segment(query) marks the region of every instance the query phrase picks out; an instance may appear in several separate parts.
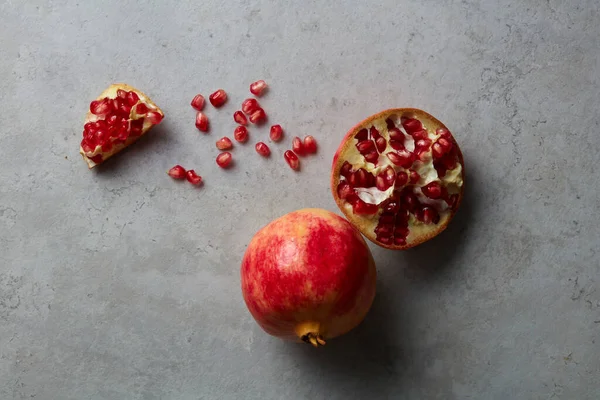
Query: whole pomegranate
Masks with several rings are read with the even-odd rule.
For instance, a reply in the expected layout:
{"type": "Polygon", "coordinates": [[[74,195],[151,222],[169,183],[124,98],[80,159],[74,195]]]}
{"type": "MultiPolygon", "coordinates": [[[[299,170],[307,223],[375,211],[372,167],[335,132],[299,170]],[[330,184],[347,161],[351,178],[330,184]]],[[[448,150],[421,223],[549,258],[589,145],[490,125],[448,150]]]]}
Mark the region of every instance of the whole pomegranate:
{"type": "Polygon", "coordinates": [[[355,327],[364,319],[374,299],[376,288],[376,269],[370,250],[361,235],[348,221],[333,213],[322,209],[303,209],[282,216],[261,229],[252,239],[243,258],[241,269],[241,283],[244,300],[253,317],[267,333],[288,340],[308,342],[315,346],[324,345],[326,339],[342,335],[355,327]]]}
{"type": "Polygon", "coordinates": [[[392,249],[407,249],[429,240],[444,230],[453,217],[462,200],[464,188],[464,162],[459,146],[449,130],[438,120],[422,110],[407,108],[386,110],[370,117],[359,123],[347,133],[334,156],[331,179],[331,189],[337,205],[353,225],[357,227],[368,239],[381,246],[392,249]]]}

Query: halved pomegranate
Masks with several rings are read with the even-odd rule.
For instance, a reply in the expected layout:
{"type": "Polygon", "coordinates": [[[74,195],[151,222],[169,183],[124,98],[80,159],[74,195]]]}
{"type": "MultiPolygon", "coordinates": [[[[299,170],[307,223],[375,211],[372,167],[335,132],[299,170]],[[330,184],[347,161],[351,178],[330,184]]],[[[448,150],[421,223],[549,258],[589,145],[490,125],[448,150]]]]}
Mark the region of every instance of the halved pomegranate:
{"type": "Polygon", "coordinates": [[[331,179],[331,189],[337,205],[349,220],[354,225],[370,240],[383,247],[391,249],[407,249],[433,238],[445,229],[459,207],[464,191],[464,163],[462,154],[456,141],[444,124],[426,112],[416,109],[406,108],[402,109],[390,109],[369,117],[354,127],[347,133],[334,156],[331,179]]]}
{"type": "Polygon", "coordinates": [[[86,116],[82,140],[80,144],[80,153],[90,169],[96,166],[133,143],[146,133],[155,125],[161,122],[164,117],[162,110],[144,93],[126,84],[112,84],[95,100],[91,102],[89,111],[86,116]]]}

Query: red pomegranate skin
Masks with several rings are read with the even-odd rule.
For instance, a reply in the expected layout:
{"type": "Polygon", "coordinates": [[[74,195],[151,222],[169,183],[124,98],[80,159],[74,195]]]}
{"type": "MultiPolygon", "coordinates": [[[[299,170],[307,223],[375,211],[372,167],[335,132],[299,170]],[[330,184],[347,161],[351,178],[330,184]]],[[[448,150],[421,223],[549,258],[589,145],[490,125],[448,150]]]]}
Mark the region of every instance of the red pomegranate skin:
{"type": "Polygon", "coordinates": [[[326,339],[335,337],[350,331],[363,320],[372,304],[376,288],[376,269],[370,250],[359,232],[345,219],[326,210],[318,209],[303,209],[288,214],[273,221],[258,232],[251,241],[243,258],[241,269],[241,282],[244,299],[249,310],[258,323],[267,333],[288,340],[305,341],[308,334],[326,339]]]}

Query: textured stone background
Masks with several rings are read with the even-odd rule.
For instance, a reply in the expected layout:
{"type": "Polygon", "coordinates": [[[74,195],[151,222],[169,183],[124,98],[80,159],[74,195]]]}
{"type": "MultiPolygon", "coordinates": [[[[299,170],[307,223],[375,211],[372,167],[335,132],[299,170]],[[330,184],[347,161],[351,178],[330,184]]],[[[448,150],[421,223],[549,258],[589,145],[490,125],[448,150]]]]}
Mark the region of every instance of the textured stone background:
{"type": "MultiPolygon", "coordinates": [[[[0,266],[0,399],[386,399],[598,399],[600,395],[600,325],[599,206],[600,14],[597,0],[459,1],[277,1],[132,1],[3,1],[0,5],[0,266]],[[357,121],[386,107],[417,106],[435,114],[453,130],[467,158],[466,203],[446,233],[417,249],[400,253],[373,248],[379,271],[378,297],[364,325],[320,350],[281,342],[262,333],[246,311],[239,288],[239,261],[252,234],[271,219],[307,205],[337,211],[328,189],[329,163],[343,133],[357,121]],[[144,90],[166,111],[167,120],[149,136],[96,171],[88,171],[78,154],[82,118],[90,100],[112,81],[125,81],[144,90]],[[289,134],[314,134],[320,142],[319,155],[304,161],[301,174],[290,171],[280,157],[289,141],[274,147],[272,160],[259,159],[250,145],[235,148],[236,168],[223,172],[214,164],[214,140],[233,131],[232,113],[247,94],[248,83],[263,77],[273,86],[263,101],[272,121],[281,122],[289,134]],[[222,86],[232,99],[222,111],[208,110],[214,128],[209,137],[196,133],[189,101],[196,92],[208,93],[222,86]],[[164,172],[176,162],[197,169],[207,182],[201,190],[171,181],[164,172]]],[[[253,142],[267,131],[252,129],[253,142]]]]}

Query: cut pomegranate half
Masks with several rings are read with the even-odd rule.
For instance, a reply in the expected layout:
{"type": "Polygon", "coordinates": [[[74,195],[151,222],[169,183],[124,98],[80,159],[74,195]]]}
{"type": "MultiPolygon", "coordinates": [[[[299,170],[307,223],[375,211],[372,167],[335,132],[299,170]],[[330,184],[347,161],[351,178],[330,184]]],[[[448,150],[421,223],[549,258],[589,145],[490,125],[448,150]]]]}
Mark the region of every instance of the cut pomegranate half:
{"type": "Polygon", "coordinates": [[[80,144],[80,153],[90,169],[103,162],[132,144],[145,134],[155,125],[159,124],[165,116],[162,110],[144,93],[126,84],[112,84],[90,103],[89,111],[86,116],[83,133],[83,138],[80,144]]]}
{"type": "Polygon", "coordinates": [[[386,110],[370,117],[359,123],[347,133],[334,156],[331,179],[331,190],[338,206],[352,224],[358,228],[368,239],[383,247],[391,249],[408,249],[429,240],[443,231],[456,213],[462,199],[464,190],[464,161],[459,147],[451,133],[439,120],[422,110],[408,108],[386,110]]]}

